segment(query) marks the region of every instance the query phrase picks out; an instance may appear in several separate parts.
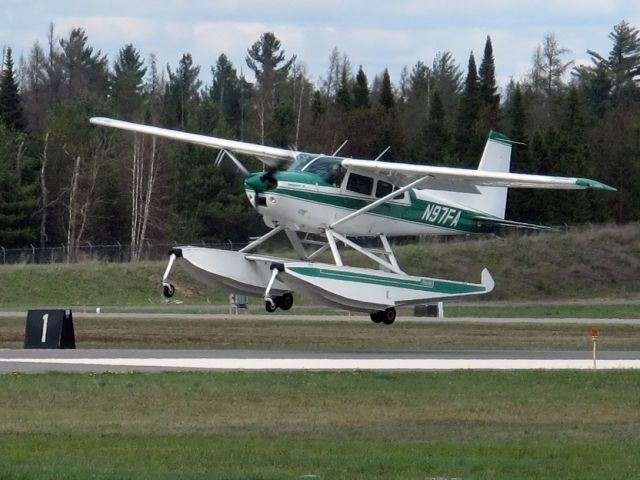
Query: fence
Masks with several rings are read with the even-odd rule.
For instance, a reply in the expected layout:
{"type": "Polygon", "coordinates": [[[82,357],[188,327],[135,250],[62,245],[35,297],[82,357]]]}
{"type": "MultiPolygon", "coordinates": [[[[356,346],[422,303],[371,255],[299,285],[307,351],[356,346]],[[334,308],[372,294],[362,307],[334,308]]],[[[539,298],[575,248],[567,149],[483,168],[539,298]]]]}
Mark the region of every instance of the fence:
{"type": "MultiPolygon", "coordinates": [[[[58,246],[49,246],[41,249],[32,245],[25,248],[5,248],[0,245],[0,264],[35,264],[66,263],[68,250],[66,245],[62,244],[58,246]]],[[[131,246],[126,244],[106,245],[87,243],[80,244],[76,261],[89,261],[87,260],[110,262],[128,262],[131,257],[131,246]]],[[[153,244],[146,241],[139,260],[163,260],[167,258],[168,252],[178,244],[153,244]]],[[[241,248],[245,244],[221,243],[201,243],[190,243],[192,245],[216,248],[233,249],[241,248]]]]}

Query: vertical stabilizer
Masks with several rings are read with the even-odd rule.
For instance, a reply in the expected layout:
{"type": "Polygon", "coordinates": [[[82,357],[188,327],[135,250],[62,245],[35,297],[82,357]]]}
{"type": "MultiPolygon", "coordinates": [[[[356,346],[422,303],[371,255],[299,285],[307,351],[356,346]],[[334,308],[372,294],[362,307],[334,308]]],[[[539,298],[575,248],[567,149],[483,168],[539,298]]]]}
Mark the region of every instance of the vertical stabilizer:
{"type": "MultiPolygon", "coordinates": [[[[489,135],[477,170],[485,171],[510,172],[511,152],[513,142],[503,134],[492,131],[489,135]]],[[[481,197],[474,202],[474,207],[489,214],[503,219],[505,215],[508,188],[504,187],[478,187],[481,192],[481,197]]]]}

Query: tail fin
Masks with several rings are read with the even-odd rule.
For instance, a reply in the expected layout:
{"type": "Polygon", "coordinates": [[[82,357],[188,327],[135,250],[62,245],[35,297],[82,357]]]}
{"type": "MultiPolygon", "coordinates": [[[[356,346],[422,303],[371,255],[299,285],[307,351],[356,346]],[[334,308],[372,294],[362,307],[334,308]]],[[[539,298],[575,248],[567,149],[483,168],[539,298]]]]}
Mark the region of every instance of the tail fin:
{"type": "MultiPolygon", "coordinates": [[[[503,172],[509,172],[510,168],[512,144],[518,142],[513,142],[503,134],[492,131],[489,135],[477,170],[503,172]]],[[[481,192],[481,197],[475,203],[476,208],[491,215],[504,219],[505,215],[508,188],[504,187],[478,187],[481,192]]]]}

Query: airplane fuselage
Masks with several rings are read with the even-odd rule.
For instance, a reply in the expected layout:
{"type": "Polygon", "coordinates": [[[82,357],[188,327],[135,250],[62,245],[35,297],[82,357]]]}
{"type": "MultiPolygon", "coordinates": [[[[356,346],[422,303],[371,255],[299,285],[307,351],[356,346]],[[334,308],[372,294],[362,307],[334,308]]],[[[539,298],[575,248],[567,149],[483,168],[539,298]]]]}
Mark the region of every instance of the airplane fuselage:
{"type": "MultiPolygon", "coordinates": [[[[246,195],[269,227],[284,225],[295,231],[320,233],[342,218],[359,210],[382,197],[389,187],[380,192],[379,183],[389,183],[371,178],[371,188],[369,193],[354,192],[348,177],[352,174],[348,171],[338,186],[330,185],[317,179],[315,175],[298,172],[278,172],[272,187],[259,192],[246,185],[246,195]]],[[[388,236],[421,235],[450,235],[472,233],[488,233],[496,230],[492,227],[478,224],[473,218],[481,212],[439,198],[436,191],[410,189],[368,211],[334,227],[336,232],[351,236],[375,236],[383,234],[388,236]]]]}

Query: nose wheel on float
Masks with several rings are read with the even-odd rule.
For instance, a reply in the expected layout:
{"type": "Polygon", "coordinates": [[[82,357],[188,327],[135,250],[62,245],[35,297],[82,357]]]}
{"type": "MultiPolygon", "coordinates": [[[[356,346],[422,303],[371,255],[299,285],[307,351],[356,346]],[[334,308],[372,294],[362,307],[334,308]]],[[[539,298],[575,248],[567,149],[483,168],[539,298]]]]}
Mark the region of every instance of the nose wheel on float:
{"type": "Polygon", "coordinates": [[[175,293],[175,286],[167,281],[168,280],[173,264],[177,257],[176,251],[172,250],[170,257],[169,262],[165,271],[162,279],[163,293],[164,297],[169,298],[173,297],[175,293]]]}
{"type": "Polygon", "coordinates": [[[163,284],[163,295],[167,298],[172,298],[175,293],[175,288],[173,284],[169,283],[167,284],[163,284]]]}

